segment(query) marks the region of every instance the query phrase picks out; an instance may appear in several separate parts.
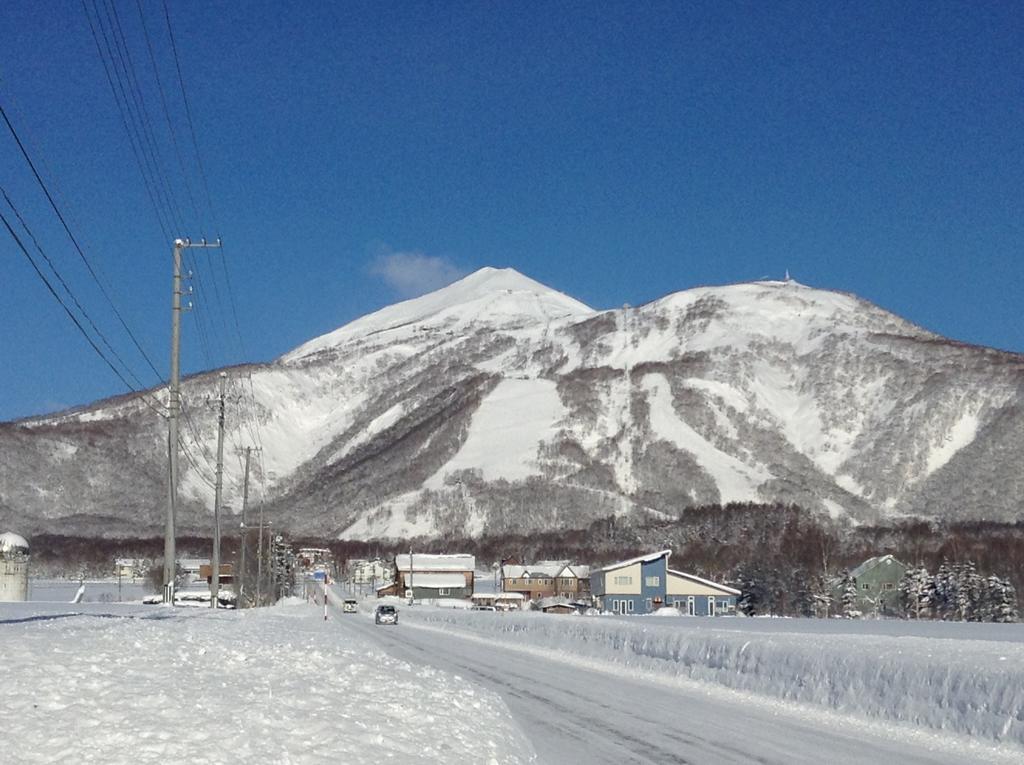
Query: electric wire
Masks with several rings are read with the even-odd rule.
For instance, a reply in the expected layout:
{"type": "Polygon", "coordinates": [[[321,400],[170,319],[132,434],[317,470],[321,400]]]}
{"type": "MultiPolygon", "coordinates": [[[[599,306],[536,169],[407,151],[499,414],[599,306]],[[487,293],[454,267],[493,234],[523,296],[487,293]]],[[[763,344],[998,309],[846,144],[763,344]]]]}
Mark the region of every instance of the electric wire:
{"type": "Polygon", "coordinates": [[[123,328],[158,380],[163,379],[150,358],[135,335],[131,330],[79,244],[77,239],[72,232],[65,218],[38,171],[1,103],[0,114],[16,142],[23,156],[31,169],[34,176],[73,244],[81,259],[123,328]]]}
{"type": "Polygon", "coordinates": [[[115,350],[76,296],[51,259],[43,249],[40,243],[21,213],[12,200],[4,187],[0,184],[0,192],[38,252],[45,261],[53,274],[80,313],[103,344],[120,365],[127,375],[131,377],[140,388],[146,387],[128,366],[119,353],[115,350]]]}
{"type": "MultiPolygon", "coordinates": [[[[113,43],[114,61],[118,64],[127,84],[127,91],[132,97],[128,105],[130,112],[132,103],[135,109],[134,115],[141,129],[141,140],[154,171],[159,191],[167,203],[177,230],[184,230],[184,219],[181,213],[181,209],[168,178],[155,137],[152,120],[146,105],[146,101],[139,85],[133,60],[120,21],[116,6],[112,1],[108,4],[102,3],[113,43]]],[[[97,0],[93,0],[95,8],[97,0]]]]}
{"type": "Polygon", "coordinates": [[[160,75],[154,50],[145,19],[141,0],[136,0],[136,7],[154,77],[157,87],[163,112],[181,176],[192,211],[199,221],[201,233],[205,231],[203,218],[195,199],[178,140],[162,79],[160,75]]]}
{"type": "MultiPolygon", "coordinates": [[[[125,105],[127,101],[123,84],[111,61],[108,65],[108,60],[104,53],[97,28],[101,25],[98,9],[94,6],[98,18],[95,25],[85,0],[82,0],[82,5],[99,58],[112,94],[135,161],[138,168],[164,240],[171,241],[173,224],[166,216],[166,212],[158,200],[154,182],[142,154],[141,143],[136,135],[137,131],[133,131],[134,121],[129,119],[125,105]],[[117,95],[120,88],[121,96],[117,95]],[[115,85],[115,74],[117,81],[115,85]]],[[[104,31],[103,38],[109,52],[109,44],[104,31]]]]}
{"type": "MultiPolygon", "coordinates": [[[[130,391],[135,393],[139,393],[110,360],[96,343],[58,293],[36,262],[17,234],[4,214],[0,211],[0,219],[10,235],[53,297],[56,299],[75,326],[95,352],[130,391]]],[[[162,416],[164,416],[160,410],[154,408],[143,394],[142,402],[162,416]]]]}

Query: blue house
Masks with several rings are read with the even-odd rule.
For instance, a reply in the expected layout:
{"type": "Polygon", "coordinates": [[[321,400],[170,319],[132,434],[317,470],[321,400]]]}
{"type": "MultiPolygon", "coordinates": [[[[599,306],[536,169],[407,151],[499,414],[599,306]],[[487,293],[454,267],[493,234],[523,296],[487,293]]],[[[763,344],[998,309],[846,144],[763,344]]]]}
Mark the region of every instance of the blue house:
{"type": "Polygon", "coordinates": [[[723,614],[735,614],[737,598],[741,591],[693,575],[670,569],[667,564],[672,550],[662,551],[619,562],[591,572],[591,592],[600,608],[623,614],[641,614],[650,613],[664,606],[674,606],[687,615],[708,616],[723,614]]]}

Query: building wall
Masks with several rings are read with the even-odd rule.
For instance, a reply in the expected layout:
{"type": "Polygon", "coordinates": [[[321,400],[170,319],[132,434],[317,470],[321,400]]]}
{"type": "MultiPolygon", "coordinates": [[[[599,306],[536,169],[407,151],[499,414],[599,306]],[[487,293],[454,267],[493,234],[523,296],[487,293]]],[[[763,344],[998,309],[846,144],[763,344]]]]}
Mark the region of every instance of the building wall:
{"type": "MultiPolygon", "coordinates": [[[[416,586],[414,576],[413,587],[413,599],[459,598],[464,599],[470,599],[473,593],[472,587],[454,588],[447,588],[447,594],[439,594],[438,588],[429,588],[416,586]]],[[[401,594],[404,595],[404,589],[401,594]]]]}
{"type": "Polygon", "coordinates": [[[641,578],[643,574],[643,566],[639,562],[629,566],[604,572],[604,593],[610,595],[639,595],[641,591],[641,578]],[[629,582],[615,580],[622,580],[628,578],[629,582]]]}
{"type": "Polygon", "coordinates": [[[674,576],[670,574],[668,582],[667,593],[670,596],[687,596],[691,595],[712,596],[718,596],[723,595],[720,590],[682,577],[674,576]]]}
{"type": "Polygon", "coordinates": [[[892,561],[888,563],[883,562],[867,571],[857,578],[857,608],[866,614],[874,613],[878,604],[877,610],[881,613],[888,613],[898,611],[899,597],[898,585],[907,568],[897,561],[892,561]],[[891,585],[888,590],[885,585],[891,585]]]}
{"type": "MultiPolygon", "coordinates": [[[[667,561],[665,556],[651,561],[639,562],[622,568],[602,571],[604,591],[599,600],[604,609],[622,613],[650,613],[665,604],[665,595],[667,568],[667,561]],[[631,583],[615,584],[615,576],[631,576],[631,583]]],[[[596,578],[591,574],[592,586],[596,578]]]]}
{"type": "Polygon", "coordinates": [[[21,557],[15,559],[8,559],[0,558],[0,602],[22,602],[28,599],[28,559],[21,557]]]}
{"type": "Polygon", "coordinates": [[[700,616],[735,614],[736,608],[736,597],[731,595],[713,594],[705,595],[668,595],[667,605],[675,607],[685,614],[700,616]],[[712,599],[715,603],[712,611],[711,604],[712,599]]]}

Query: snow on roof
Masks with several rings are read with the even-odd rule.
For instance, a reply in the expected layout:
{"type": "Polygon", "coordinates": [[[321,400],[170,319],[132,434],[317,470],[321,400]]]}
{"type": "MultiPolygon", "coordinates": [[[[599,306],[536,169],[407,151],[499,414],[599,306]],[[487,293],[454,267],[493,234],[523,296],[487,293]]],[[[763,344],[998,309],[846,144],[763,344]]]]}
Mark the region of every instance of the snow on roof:
{"type": "Polygon", "coordinates": [[[503,577],[508,578],[525,578],[533,576],[540,576],[553,578],[562,577],[570,577],[585,578],[589,577],[590,567],[570,563],[566,561],[541,561],[536,563],[527,565],[506,565],[502,567],[503,577]]]}
{"type": "MultiPolygon", "coordinates": [[[[411,582],[413,587],[418,588],[462,588],[468,586],[464,576],[460,574],[448,573],[420,573],[414,575],[411,582]]],[[[407,587],[410,582],[406,582],[407,587]]]]}
{"type": "Polygon", "coordinates": [[[548,596],[537,601],[537,607],[543,609],[558,606],[575,607],[568,597],[562,596],[548,596]]]}
{"type": "MultiPolygon", "coordinates": [[[[475,556],[466,554],[444,555],[413,553],[412,558],[413,571],[475,571],[475,556]]],[[[400,571],[410,571],[410,554],[398,554],[395,560],[395,566],[400,571]]]]}
{"type": "Polygon", "coordinates": [[[682,577],[701,584],[721,590],[730,594],[740,595],[741,591],[737,589],[715,582],[702,578],[692,574],[671,569],[668,569],[668,573],[674,575],[682,577]]]}
{"type": "Polygon", "coordinates": [[[584,565],[572,564],[566,566],[564,572],[559,575],[562,576],[573,576],[580,579],[585,579],[590,577],[590,567],[584,565]]]}
{"type": "Polygon", "coordinates": [[[906,567],[892,555],[888,554],[883,556],[877,556],[870,558],[862,563],[850,572],[850,576],[855,579],[879,565],[890,565],[897,564],[906,567]]]}
{"type": "Polygon", "coordinates": [[[608,571],[639,563],[644,563],[652,561],[662,557],[668,558],[671,554],[671,550],[667,549],[658,552],[622,561],[600,568],[593,570],[596,572],[608,571]]]}
{"type": "Polygon", "coordinates": [[[471,598],[475,600],[521,600],[525,598],[524,593],[512,592],[491,592],[487,593],[473,593],[471,598]]]}

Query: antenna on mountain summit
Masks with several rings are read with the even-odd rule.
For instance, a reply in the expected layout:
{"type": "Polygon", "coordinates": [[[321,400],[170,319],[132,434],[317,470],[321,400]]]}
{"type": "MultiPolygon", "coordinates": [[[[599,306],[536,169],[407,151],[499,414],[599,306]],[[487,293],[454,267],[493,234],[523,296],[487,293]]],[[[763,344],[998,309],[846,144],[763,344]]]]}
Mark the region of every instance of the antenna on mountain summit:
{"type": "Polygon", "coordinates": [[[791,277],[789,272],[786,268],[784,281],[788,283],[792,281],[792,277],[791,277]]]}

